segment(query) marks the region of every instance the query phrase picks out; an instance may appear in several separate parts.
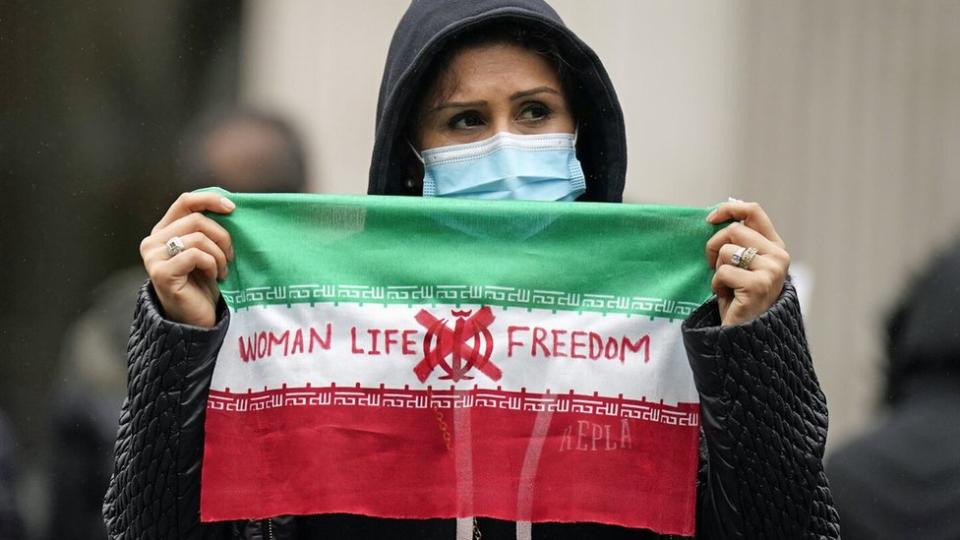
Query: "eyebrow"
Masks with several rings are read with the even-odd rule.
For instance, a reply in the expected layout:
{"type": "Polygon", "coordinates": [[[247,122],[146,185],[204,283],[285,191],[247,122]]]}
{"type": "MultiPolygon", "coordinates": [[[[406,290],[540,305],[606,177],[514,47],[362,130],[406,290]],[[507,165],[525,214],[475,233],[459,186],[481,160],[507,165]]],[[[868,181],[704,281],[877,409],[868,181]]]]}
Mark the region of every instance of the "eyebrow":
{"type": "Polygon", "coordinates": [[[521,91],[515,93],[510,96],[511,101],[537,94],[542,93],[549,93],[557,95],[561,95],[559,91],[549,86],[541,86],[529,90],[521,91]]]}
{"type": "Polygon", "coordinates": [[[475,101],[471,102],[446,102],[433,108],[428,112],[433,113],[444,109],[451,108],[463,108],[480,107],[486,104],[486,101],[475,101]]]}
{"type": "MultiPolygon", "coordinates": [[[[511,101],[542,93],[548,93],[560,95],[559,91],[549,86],[541,86],[535,88],[516,92],[509,97],[511,101]]],[[[445,102],[429,110],[432,113],[449,108],[463,108],[480,107],[488,103],[485,101],[474,101],[470,102],[445,102]]]]}

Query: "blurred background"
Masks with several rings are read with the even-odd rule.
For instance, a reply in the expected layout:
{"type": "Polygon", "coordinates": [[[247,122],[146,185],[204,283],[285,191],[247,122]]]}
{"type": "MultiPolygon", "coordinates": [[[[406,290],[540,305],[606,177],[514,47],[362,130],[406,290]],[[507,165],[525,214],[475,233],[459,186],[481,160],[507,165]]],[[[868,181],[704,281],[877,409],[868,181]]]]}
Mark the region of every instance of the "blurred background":
{"type": "MultiPolygon", "coordinates": [[[[303,147],[303,169],[310,192],[365,193],[377,91],[390,36],[407,4],[405,0],[247,2],[167,0],[133,4],[119,0],[51,2],[3,2],[0,8],[0,237],[3,241],[0,324],[0,461],[0,482],[11,489],[0,495],[0,512],[18,510],[25,537],[98,538],[96,517],[106,482],[125,377],[124,343],[138,283],[138,245],[176,195],[210,177],[190,173],[191,150],[206,119],[239,106],[256,108],[282,120],[303,147]]],[[[807,328],[816,367],[830,406],[829,452],[869,429],[882,412],[886,317],[924,262],[960,231],[960,2],[949,0],[789,0],[774,2],[755,0],[553,0],[551,4],[604,61],[625,109],[629,147],[627,201],[708,206],[732,196],[762,202],[789,246],[804,297],[807,328]]]]}

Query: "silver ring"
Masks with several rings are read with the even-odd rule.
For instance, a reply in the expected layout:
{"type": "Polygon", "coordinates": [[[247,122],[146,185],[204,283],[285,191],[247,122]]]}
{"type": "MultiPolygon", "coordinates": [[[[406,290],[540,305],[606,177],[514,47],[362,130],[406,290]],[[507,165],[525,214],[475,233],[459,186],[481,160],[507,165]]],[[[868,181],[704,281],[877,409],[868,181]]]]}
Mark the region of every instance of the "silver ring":
{"type": "Polygon", "coordinates": [[[741,247],[731,256],[731,264],[743,269],[748,269],[758,252],[757,248],[749,247],[741,247]]]}
{"type": "Polygon", "coordinates": [[[167,241],[165,245],[168,253],[171,258],[184,251],[185,247],[182,240],[179,236],[174,236],[167,241]]]}

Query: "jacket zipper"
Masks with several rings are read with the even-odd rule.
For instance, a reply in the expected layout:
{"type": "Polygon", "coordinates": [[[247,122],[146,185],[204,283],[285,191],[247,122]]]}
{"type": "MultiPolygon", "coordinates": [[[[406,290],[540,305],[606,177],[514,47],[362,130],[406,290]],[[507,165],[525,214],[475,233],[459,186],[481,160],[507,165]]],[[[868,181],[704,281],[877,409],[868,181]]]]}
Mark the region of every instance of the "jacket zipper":
{"type": "Polygon", "coordinates": [[[268,519],[270,518],[261,521],[261,528],[262,532],[265,532],[265,536],[267,540],[274,540],[272,520],[273,519],[268,519]]]}

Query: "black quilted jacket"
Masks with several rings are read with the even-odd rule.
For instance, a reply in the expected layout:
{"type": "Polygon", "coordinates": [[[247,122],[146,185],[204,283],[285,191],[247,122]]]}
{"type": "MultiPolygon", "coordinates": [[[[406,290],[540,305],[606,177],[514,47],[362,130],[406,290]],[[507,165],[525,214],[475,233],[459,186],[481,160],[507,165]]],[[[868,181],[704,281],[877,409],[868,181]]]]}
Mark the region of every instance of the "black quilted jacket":
{"type": "MultiPolygon", "coordinates": [[[[777,303],[760,318],[742,326],[720,328],[715,301],[703,305],[683,325],[684,339],[700,398],[703,431],[698,489],[697,538],[838,538],[838,520],[822,465],[828,413],[808,352],[795,291],[789,283],[777,303]]],[[[277,518],[259,522],[199,523],[199,496],[205,403],[216,355],[230,319],[222,305],[219,325],[209,330],[169,322],[161,313],[149,283],[141,291],[128,348],[129,364],[129,393],[123,407],[117,443],[114,470],[104,504],[105,520],[111,539],[141,539],[323,538],[328,539],[454,539],[454,520],[392,520],[340,515],[277,518]]],[[[534,524],[534,539],[618,538],[659,538],[648,531],[589,524],[534,524]]],[[[481,519],[478,524],[485,539],[517,538],[513,523],[481,519]]]]}

